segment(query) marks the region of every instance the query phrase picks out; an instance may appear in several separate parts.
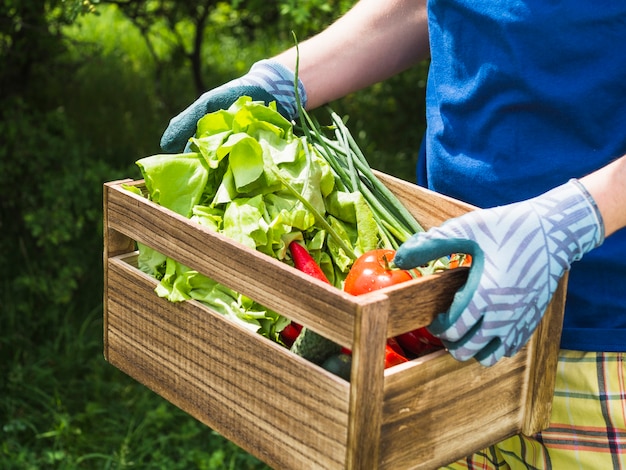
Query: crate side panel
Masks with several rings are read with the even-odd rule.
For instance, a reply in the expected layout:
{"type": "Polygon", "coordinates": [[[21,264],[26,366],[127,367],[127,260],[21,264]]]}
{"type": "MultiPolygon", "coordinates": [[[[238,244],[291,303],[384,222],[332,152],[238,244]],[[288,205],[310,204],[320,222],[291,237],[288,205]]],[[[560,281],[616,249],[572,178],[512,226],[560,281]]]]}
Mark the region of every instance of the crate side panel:
{"type": "Polygon", "coordinates": [[[529,354],[531,354],[528,371],[529,383],[526,406],[526,416],[522,431],[529,436],[549,427],[554,391],[555,387],[561,336],[568,278],[567,272],[560,281],[559,285],[545,314],[537,329],[529,342],[529,354]]]}
{"type": "Polygon", "coordinates": [[[186,265],[273,310],[288,316],[347,347],[352,339],[354,315],[358,305],[358,299],[311,277],[265,254],[247,248],[194,222],[119,187],[110,187],[108,198],[107,221],[110,227],[186,265]]]}
{"type": "Polygon", "coordinates": [[[109,305],[108,338],[110,362],[179,407],[257,457],[278,468],[341,468],[345,459],[348,421],[349,386],[344,382],[301,360],[279,346],[242,328],[195,302],[171,303],[155,296],[153,280],[121,261],[113,259],[109,261],[109,305]]]}
{"type": "Polygon", "coordinates": [[[415,184],[380,172],[376,172],[377,176],[396,196],[416,219],[424,229],[439,225],[447,219],[459,216],[475,208],[474,206],[434,192],[416,185],[415,184]]]}
{"type": "Polygon", "coordinates": [[[407,366],[406,370],[391,377],[386,383],[386,389],[381,447],[383,454],[381,458],[382,468],[431,468],[448,463],[516,433],[520,430],[523,414],[524,383],[527,351],[522,349],[513,359],[505,358],[492,367],[486,368],[474,361],[462,363],[455,360],[445,351],[441,351],[407,366]]]}
{"type": "Polygon", "coordinates": [[[388,338],[430,324],[437,314],[448,310],[455,293],[466,281],[469,268],[459,268],[415,279],[405,283],[397,284],[382,291],[389,297],[389,305],[388,338]]]}

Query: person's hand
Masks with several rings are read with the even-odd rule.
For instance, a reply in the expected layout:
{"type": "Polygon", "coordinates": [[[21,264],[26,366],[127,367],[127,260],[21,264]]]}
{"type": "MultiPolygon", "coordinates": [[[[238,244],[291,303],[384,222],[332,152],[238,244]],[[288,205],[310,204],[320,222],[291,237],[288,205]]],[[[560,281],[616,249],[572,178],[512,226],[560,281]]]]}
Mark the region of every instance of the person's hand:
{"type": "Polygon", "coordinates": [[[510,357],[525,345],[544,313],[564,272],[587,252],[601,244],[604,238],[604,229],[602,219],[592,198],[576,179],[533,199],[494,208],[477,210],[447,221],[440,226],[415,235],[398,248],[393,262],[401,269],[409,269],[455,252],[462,252],[472,255],[472,263],[466,284],[457,292],[448,312],[438,315],[428,329],[442,340],[453,356],[459,360],[467,360],[474,357],[483,365],[490,366],[504,356],[510,357]]]}
{"type": "MultiPolygon", "coordinates": [[[[203,94],[198,99],[182,112],[171,120],[161,139],[161,147],[163,151],[170,153],[177,153],[185,150],[189,140],[195,133],[198,120],[207,114],[222,109],[226,109],[241,96],[249,96],[256,101],[262,101],[268,104],[272,101],[276,101],[278,111],[286,118],[290,120],[294,119],[298,114],[294,82],[295,78],[293,72],[279,63],[271,60],[265,60],[255,63],[247,74],[218,87],[203,94]]],[[[298,79],[298,92],[302,107],[306,105],[306,94],[302,84],[298,79]]]]}

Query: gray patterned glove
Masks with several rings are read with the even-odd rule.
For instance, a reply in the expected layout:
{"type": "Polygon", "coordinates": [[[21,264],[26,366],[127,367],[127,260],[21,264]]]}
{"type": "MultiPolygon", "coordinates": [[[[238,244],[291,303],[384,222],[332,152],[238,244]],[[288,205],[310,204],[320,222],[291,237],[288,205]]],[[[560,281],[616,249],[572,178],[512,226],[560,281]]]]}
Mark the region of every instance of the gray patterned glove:
{"type": "Polygon", "coordinates": [[[414,235],[398,249],[393,262],[402,269],[409,269],[454,252],[462,252],[472,255],[472,263],[466,284],[458,291],[448,312],[440,314],[429,327],[430,332],[442,339],[452,355],[460,361],[474,357],[485,366],[493,365],[503,356],[510,357],[525,345],[541,319],[556,289],[559,280],[572,263],[603,242],[604,228],[601,216],[592,198],[578,181],[573,180],[533,199],[495,208],[478,210],[447,221],[439,227],[414,235]]]}
{"type": "MultiPolygon", "coordinates": [[[[248,73],[242,76],[203,94],[198,99],[182,112],[171,120],[161,139],[161,148],[167,153],[179,153],[187,149],[189,138],[195,134],[197,121],[207,114],[222,109],[226,109],[241,96],[249,96],[256,101],[263,101],[267,104],[276,100],[278,110],[286,119],[293,120],[298,114],[294,84],[294,73],[283,65],[272,60],[263,60],[254,64],[248,73]]],[[[298,79],[298,91],[302,106],[306,106],[306,94],[303,84],[298,79]]]]}

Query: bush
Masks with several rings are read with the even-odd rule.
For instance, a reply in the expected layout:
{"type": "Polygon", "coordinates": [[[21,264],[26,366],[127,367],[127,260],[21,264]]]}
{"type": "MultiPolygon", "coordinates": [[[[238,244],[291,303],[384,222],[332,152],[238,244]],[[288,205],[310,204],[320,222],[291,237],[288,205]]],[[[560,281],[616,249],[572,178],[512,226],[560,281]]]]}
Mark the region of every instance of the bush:
{"type": "MultiPolygon", "coordinates": [[[[266,466],[106,363],[102,355],[102,185],[105,181],[139,176],[134,160],[159,152],[158,141],[167,121],[195,98],[196,92],[186,60],[165,40],[154,43],[156,55],[151,54],[138,30],[114,8],[99,8],[100,16],[87,17],[78,24],[55,30],[54,47],[44,48],[29,77],[0,98],[0,286],[0,449],[0,468],[77,468],[260,469],[266,466]]],[[[349,116],[348,124],[374,168],[411,180],[423,128],[423,66],[331,104],[339,114],[349,116]]],[[[208,26],[203,60],[208,88],[244,73],[253,62],[293,44],[288,22],[299,20],[297,33],[303,36],[315,31],[307,16],[324,12],[319,25],[332,19],[324,1],[296,2],[282,1],[285,18],[280,31],[253,14],[255,1],[244,2],[249,11],[236,15],[222,2],[216,22],[208,26]],[[248,36],[250,25],[264,26],[248,36]],[[232,29],[233,23],[248,25],[232,29]]],[[[0,38],[0,61],[11,52],[7,35],[0,38]]],[[[345,9],[350,2],[339,1],[331,4],[345,9]]]]}

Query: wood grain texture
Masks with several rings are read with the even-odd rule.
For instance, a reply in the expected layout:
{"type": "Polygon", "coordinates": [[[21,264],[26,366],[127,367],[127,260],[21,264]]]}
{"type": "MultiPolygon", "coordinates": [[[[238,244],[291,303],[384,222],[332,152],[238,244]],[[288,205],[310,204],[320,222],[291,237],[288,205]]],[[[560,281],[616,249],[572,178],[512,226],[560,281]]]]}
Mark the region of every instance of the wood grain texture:
{"type": "Polygon", "coordinates": [[[129,179],[126,179],[105,183],[103,190],[103,268],[104,272],[103,307],[103,353],[106,359],[108,360],[108,305],[107,284],[108,286],[108,259],[113,256],[134,251],[136,243],[133,239],[113,229],[110,224],[108,219],[109,197],[112,188],[123,184],[133,182],[129,179]]]}
{"type": "Polygon", "coordinates": [[[518,431],[523,411],[524,387],[518,385],[526,367],[526,351],[522,350],[514,359],[505,359],[488,369],[474,361],[460,362],[454,360],[444,351],[437,352],[395,372],[386,377],[381,450],[381,468],[435,468],[467,455],[518,431]]]}
{"type": "Polygon", "coordinates": [[[349,404],[349,386],[346,382],[290,353],[285,349],[235,324],[197,302],[191,301],[175,304],[156,296],[153,292],[156,282],[120,259],[111,258],[109,262],[109,361],[154,391],[251,453],[277,468],[342,468],[346,450],[349,404]]]}
{"type": "Polygon", "coordinates": [[[350,386],[350,417],[348,429],[348,446],[345,467],[354,469],[367,468],[375,468],[379,459],[379,447],[382,419],[384,360],[389,302],[387,296],[379,292],[371,297],[376,301],[360,308],[357,312],[355,334],[352,349],[352,366],[350,386]]]}
{"type": "MultiPolygon", "coordinates": [[[[415,280],[361,296],[354,297],[303,274],[281,262],[243,246],[121,188],[120,182],[105,184],[105,293],[105,356],[109,362],[276,469],[312,469],[435,468],[518,432],[534,432],[545,426],[549,417],[561,328],[566,279],[562,283],[538,330],[520,353],[487,369],[474,361],[459,363],[443,350],[384,371],[382,357],[386,338],[430,323],[437,314],[447,309],[456,290],[465,282],[468,270],[463,268],[415,280]],[[347,382],[306,361],[278,345],[226,319],[195,300],[174,304],[155,295],[156,281],[136,269],[135,241],[141,242],[353,350],[351,382],[347,382]]],[[[427,229],[473,208],[381,173],[380,177],[427,229]]],[[[142,182],[125,182],[139,186],[142,182]]]]}
{"type": "Polygon", "coordinates": [[[532,435],[544,429],[549,425],[552,406],[552,397],[554,392],[556,376],[555,372],[557,367],[564,313],[567,281],[569,273],[567,271],[560,282],[543,318],[529,343],[529,354],[527,372],[528,391],[526,395],[525,416],[521,431],[525,434],[532,435]]]}

